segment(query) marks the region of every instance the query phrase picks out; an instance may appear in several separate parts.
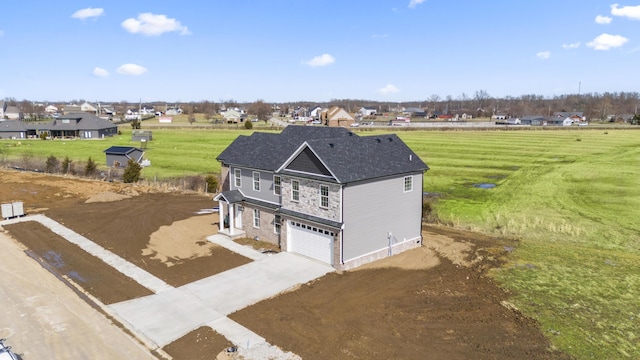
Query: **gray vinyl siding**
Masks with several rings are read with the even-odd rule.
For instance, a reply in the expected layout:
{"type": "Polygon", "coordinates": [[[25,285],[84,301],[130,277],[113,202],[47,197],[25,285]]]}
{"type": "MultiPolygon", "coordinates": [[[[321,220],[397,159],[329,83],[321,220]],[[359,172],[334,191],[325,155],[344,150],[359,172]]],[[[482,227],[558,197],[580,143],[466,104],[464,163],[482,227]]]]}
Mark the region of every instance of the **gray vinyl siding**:
{"type": "Polygon", "coordinates": [[[409,192],[404,192],[404,175],[398,177],[346,186],[343,191],[343,218],[345,225],[343,233],[343,260],[347,261],[382,249],[388,248],[389,242],[388,234],[391,233],[394,239],[394,243],[398,243],[419,238],[421,234],[422,185],[423,173],[405,175],[413,177],[413,189],[409,192]]]}
{"type": "Polygon", "coordinates": [[[229,177],[230,190],[239,190],[247,197],[256,199],[272,203],[280,203],[280,197],[274,194],[273,183],[273,173],[266,171],[241,168],[241,187],[235,187],[235,171],[238,167],[231,166],[229,177]],[[260,172],[260,191],[253,191],[253,172],[260,172]]]}

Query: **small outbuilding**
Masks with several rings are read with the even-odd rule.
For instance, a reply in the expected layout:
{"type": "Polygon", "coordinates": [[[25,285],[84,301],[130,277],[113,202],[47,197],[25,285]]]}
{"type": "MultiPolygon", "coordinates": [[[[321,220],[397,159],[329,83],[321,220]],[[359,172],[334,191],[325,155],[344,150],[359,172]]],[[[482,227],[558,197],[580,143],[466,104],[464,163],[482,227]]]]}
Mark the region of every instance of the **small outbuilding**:
{"type": "Polygon", "coordinates": [[[132,160],[140,164],[143,158],[144,152],[143,150],[135,147],[123,146],[113,146],[103,151],[106,153],[106,162],[107,166],[110,166],[123,168],[127,167],[128,161],[132,160]]]}

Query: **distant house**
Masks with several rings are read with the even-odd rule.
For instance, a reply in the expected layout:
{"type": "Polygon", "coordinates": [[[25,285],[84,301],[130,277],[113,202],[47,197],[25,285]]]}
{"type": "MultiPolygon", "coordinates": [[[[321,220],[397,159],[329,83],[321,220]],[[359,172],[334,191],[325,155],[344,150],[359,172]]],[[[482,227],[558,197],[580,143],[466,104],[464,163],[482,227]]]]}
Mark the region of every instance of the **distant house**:
{"type": "Polygon", "coordinates": [[[366,106],[359,109],[358,112],[360,116],[365,117],[375,116],[377,112],[377,108],[375,107],[366,106]]]}
{"type": "Polygon", "coordinates": [[[10,120],[19,120],[24,118],[23,114],[19,108],[15,106],[7,106],[4,110],[4,115],[3,117],[10,120]]]}
{"type": "Polygon", "coordinates": [[[322,112],[321,119],[322,122],[330,127],[349,127],[356,121],[352,115],[342,108],[337,106],[331,108],[322,112]]]}
{"type": "Polygon", "coordinates": [[[65,114],[75,113],[82,112],[82,110],[81,106],[77,105],[73,105],[71,104],[69,105],[64,105],[62,108],[62,112],[65,114]]]}
{"type": "Polygon", "coordinates": [[[575,121],[568,117],[556,116],[549,116],[544,118],[544,120],[543,125],[548,126],[571,126],[573,123],[575,121]]]}
{"type": "Polygon", "coordinates": [[[80,111],[85,112],[96,114],[98,114],[98,105],[87,102],[84,102],[84,103],[80,105],[80,111]]]}
{"type": "Polygon", "coordinates": [[[0,138],[5,139],[25,139],[27,135],[27,129],[23,121],[17,120],[5,120],[0,122],[0,138]]]}
{"type": "Polygon", "coordinates": [[[179,115],[183,113],[183,110],[179,107],[175,107],[166,107],[165,114],[165,115],[172,116],[179,115]]]}
{"type": "Polygon", "coordinates": [[[543,125],[545,121],[544,116],[540,115],[527,115],[529,116],[524,116],[520,118],[520,121],[522,125],[541,126],[543,125]]]}
{"type": "Polygon", "coordinates": [[[0,121],[5,120],[5,111],[8,105],[6,102],[7,101],[0,100],[0,121]]]}
{"type": "Polygon", "coordinates": [[[287,126],[280,134],[255,132],[248,136],[238,136],[216,159],[221,162],[222,191],[213,198],[218,202],[220,213],[220,233],[235,237],[255,238],[278,245],[282,251],[294,252],[330,265],[339,270],[345,270],[422,245],[421,221],[423,176],[428,167],[396,134],[360,137],[344,128],[301,126],[287,126]]]}
{"type": "Polygon", "coordinates": [[[57,107],[53,105],[49,105],[45,107],[45,113],[49,114],[53,114],[58,112],[59,111],[57,107]]]}
{"type": "Polygon", "coordinates": [[[143,150],[135,147],[119,146],[113,146],[103,151],[106,155],[106,162],[107,166],[110,166],[123,168],[127,167],[129,160],[132,160],[138,163],[141,163],[144,154],[143,150]]]}
{"type": "Polygon", "coordinates": [[[242,114],[238,111],[233,109],[229,109],[222,114],[223,116],[224,121],[228,123],[236,123],[240,122],[242,118],[242,114]]]}
{"type": "Polygon", "coordinates": [[[85,139],[98,139],[117,134],[117,126],[109,121],[101,118],[93,114],[80,112],[62,115],[49,123],[45,127],[51,137],[69,137],[85,139]]]}
{"type": "Polygon", "coordinates": [[[583,112],[577,112],[573,111],[575,112],[554,112],[552,116],[554,117],[563,118],[568,118],[575,122],[581,121],[585,121],[587,120],[583,112]]]}

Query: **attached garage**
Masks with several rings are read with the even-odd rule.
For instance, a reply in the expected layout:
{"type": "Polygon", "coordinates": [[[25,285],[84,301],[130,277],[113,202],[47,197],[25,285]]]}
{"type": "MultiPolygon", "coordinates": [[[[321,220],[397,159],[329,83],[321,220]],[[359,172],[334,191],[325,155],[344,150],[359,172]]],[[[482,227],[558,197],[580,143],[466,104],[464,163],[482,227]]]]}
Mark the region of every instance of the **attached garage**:
{"type": "Polygon", "coordinates": [[[328,264],[332,264],[332,251],[334,235],[332,231],[314,226],[289,220],[287,228],[288,250],[320,261],[328,264]]]}

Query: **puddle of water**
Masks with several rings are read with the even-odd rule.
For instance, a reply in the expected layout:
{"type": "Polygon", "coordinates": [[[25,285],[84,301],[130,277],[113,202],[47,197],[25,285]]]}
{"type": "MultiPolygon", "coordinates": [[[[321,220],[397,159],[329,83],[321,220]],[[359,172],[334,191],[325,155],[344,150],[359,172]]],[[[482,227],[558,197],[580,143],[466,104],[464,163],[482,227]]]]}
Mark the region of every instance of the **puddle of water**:
{"type": "Polygon", "coordinates": [[[61,255],[55,252],[50,250],[44,256],[48,263],[56,268],[60,269],[61,268],[65,265],[61,255]]]}
{"type": "Polygon", "coordinates": [[[473,187],[484,189],[490,189],[495,187],[496,185],[497,184],[489,183],[481,183],[479,184],[474,184],[473,187]]]}
{"type": "Polygon", "coordinates": [[[81,276],[80,274],[75,271],[71,271],[66,275],[73,279],[83,283],[86,283],[86,279],[81,276]]]}

